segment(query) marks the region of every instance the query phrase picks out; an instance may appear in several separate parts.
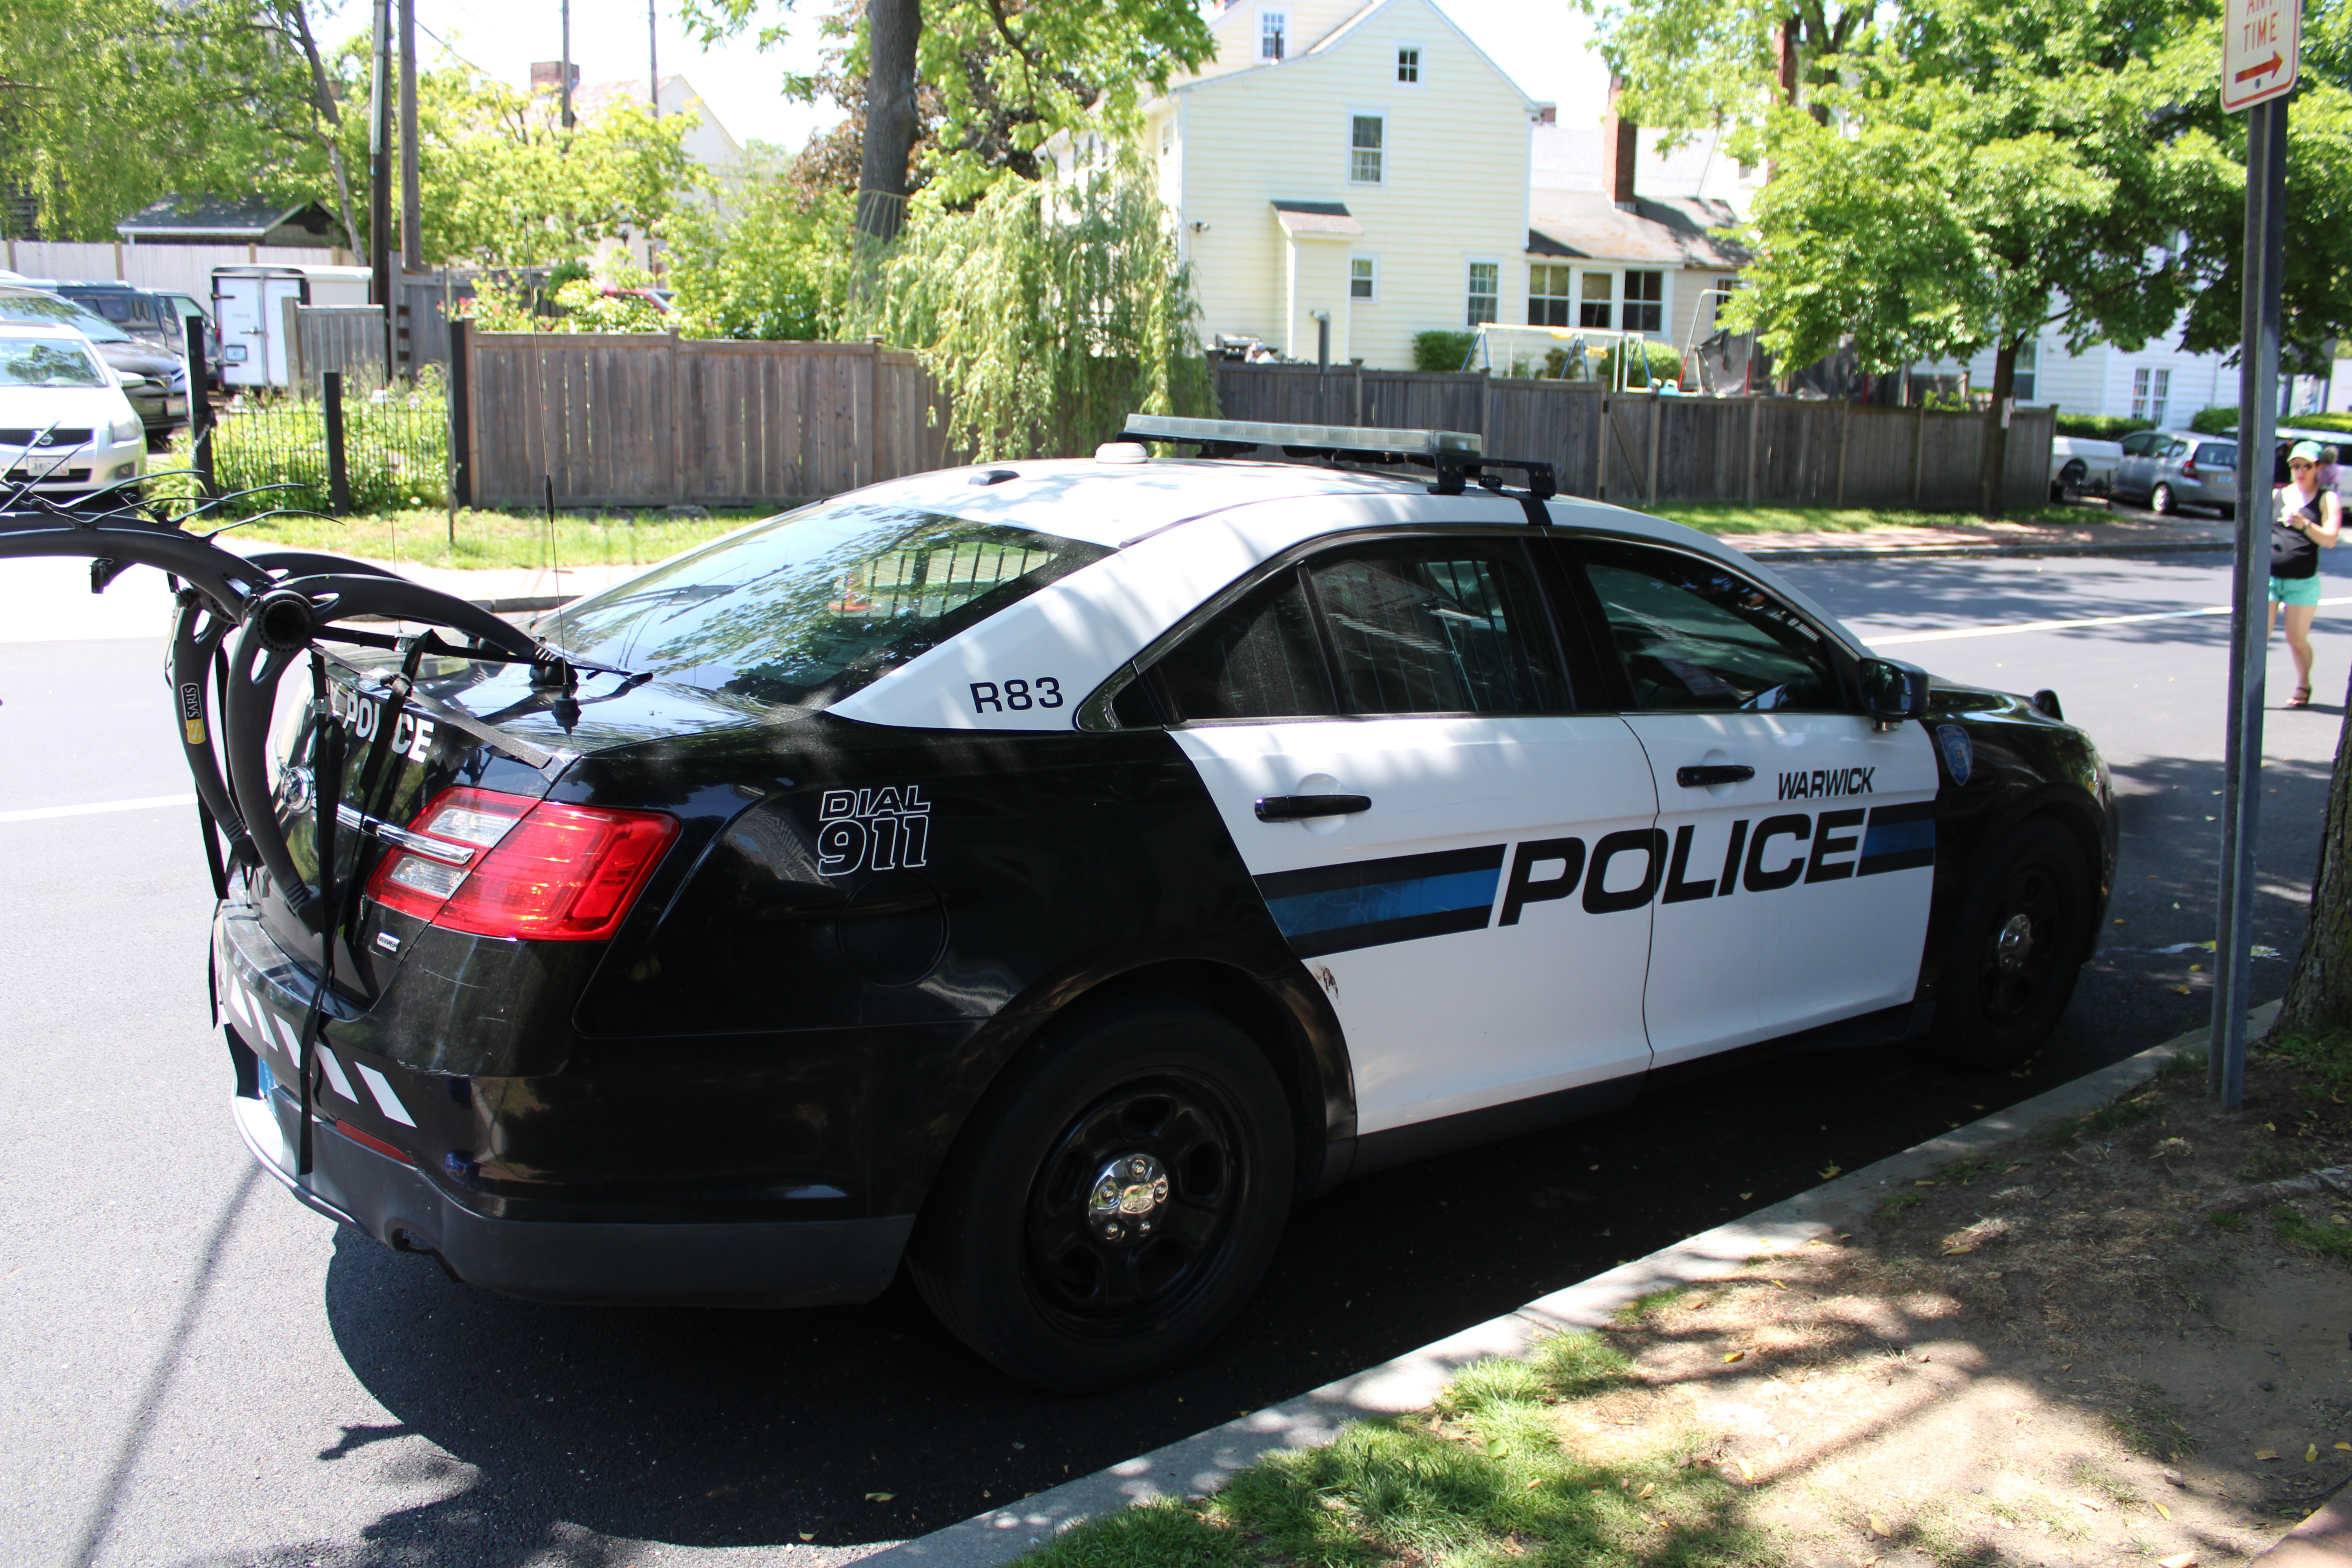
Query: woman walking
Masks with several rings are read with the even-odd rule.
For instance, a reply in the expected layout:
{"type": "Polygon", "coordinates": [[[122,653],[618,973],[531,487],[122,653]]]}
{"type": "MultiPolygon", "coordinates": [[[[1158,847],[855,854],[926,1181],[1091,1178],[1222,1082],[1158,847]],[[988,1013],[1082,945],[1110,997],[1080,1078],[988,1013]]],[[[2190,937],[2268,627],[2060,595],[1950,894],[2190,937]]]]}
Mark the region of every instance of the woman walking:
{"type": "Polygon", "coordinates": [[[2309,635],[2319,601],[2318,550],[2335,545],[2340,535],[2342,517],[2340,500],[2333,489],[2322,488],[2317,471],[2323,449],[2314,442],[2297,442],[2288,456],[2289,482],[2276,490],[2269,595],[2273,607],[2284,606],[2287,641],[2296,668],[2298,683],[2287,708],[2307,708],[2312,697],[2313,652],[2309,635]]]}

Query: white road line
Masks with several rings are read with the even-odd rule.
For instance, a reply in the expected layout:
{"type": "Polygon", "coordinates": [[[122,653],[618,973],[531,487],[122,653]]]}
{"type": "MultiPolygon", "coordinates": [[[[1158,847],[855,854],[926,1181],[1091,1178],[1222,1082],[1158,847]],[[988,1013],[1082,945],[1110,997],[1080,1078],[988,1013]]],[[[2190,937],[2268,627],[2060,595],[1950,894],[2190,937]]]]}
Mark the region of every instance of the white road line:
{"type": "MultiPolygon", "coordinates": [[[[2086,618],[2046,620],[1982,627],[1969,627],[1879,637],[1864,636],[1864,640],[1873,647],[2021,633],[2117,626],[2180,618],[2230,615],[2231,606],[2221,605],[2184,610],[2086,618]]],[[[2319,599],[2321,606],[2352,605],[2352,596],[2319,599]]]]}
{"type": "Polygon", "coordinates": [[[0,824],[36,821],[74,816],[195,805],[197,798],[194,794],[178,795],[80,805],[0,811],[0,824]]]}

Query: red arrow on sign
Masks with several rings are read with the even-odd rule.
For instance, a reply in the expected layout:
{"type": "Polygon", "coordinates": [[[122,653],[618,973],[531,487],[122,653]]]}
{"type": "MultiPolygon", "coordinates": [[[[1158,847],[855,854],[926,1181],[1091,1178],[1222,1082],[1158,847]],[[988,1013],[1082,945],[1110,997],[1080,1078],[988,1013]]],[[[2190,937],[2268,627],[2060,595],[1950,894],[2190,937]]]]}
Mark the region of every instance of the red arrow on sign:
{"type": "Polygon", "coordinates": [[[2252,66],[2236,73],[2232,81],[2242,84],[2259,77],[2275,72],[2284,64],[2284,56],[2274,50],[2273,56],[2266,61],[2252,66]]]}

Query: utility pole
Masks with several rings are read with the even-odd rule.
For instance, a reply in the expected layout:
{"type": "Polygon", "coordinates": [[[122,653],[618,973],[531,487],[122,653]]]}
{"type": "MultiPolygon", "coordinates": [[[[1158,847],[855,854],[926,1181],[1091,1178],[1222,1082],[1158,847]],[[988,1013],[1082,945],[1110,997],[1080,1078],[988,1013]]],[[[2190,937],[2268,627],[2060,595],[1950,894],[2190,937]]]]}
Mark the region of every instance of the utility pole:
{"type": "Polygon", "coordinates": [[[391,174],[389,162],[392,112],[389,75],[391,21],[388,0],[374,0],[370,140],[370,223],[371,301],[383,310],[383,372],[387,385],[394,373],[392,331],[394,313],[391,258],[391,174]]]}
{"type": "Polygon", "coordinates": [[[559,89],[561,108],[561,124],[567,132],[574,128],[572,102],[572,71],[570,48],[569,0],[562,0],[562,37],[559,89]]]}
{"type": "Polygon", "coordinates": [[[658,98],[659,79],[657,58],[657,0],[648,0],[648,37],[649,105],[651,117],[656,119],[661,115],[658,98]]]}
{"type": "Polygon", "coordinates": [[[399,0],[400,55],[399,102],[402,200],[402,252],[404,271],[421,271],[424,266],[419,161],[415,0],[399,0]]]}

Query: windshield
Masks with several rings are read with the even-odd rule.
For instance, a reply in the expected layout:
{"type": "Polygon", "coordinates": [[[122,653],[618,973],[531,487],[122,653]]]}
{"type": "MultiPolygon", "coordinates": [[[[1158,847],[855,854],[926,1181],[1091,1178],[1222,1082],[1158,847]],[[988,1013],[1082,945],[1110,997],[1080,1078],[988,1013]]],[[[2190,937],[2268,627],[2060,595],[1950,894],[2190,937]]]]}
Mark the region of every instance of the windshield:
{"type": "Polygon", "coordinates": [[[0,385],[26,387],[102,387],[108,384],[103,371],[88,351],[73,344],[50,340],[0,338],[0,385]]]}
{"type": "Polygon", "coordinates": [[[131,342],[128,333],[106,320],[62,298],[42,294],[0,293],[0,320],[50,322],[74,327],[94,342],[131,342]]]}
{"type": "Polygon", "coordinates": [[[541,620],[536,628],[583,658],[768,706],[835,701],[1074,571],[1110,554],[1107,548],[1024,530],[845,499],[803,509],[716,542],[541,620]]]}

